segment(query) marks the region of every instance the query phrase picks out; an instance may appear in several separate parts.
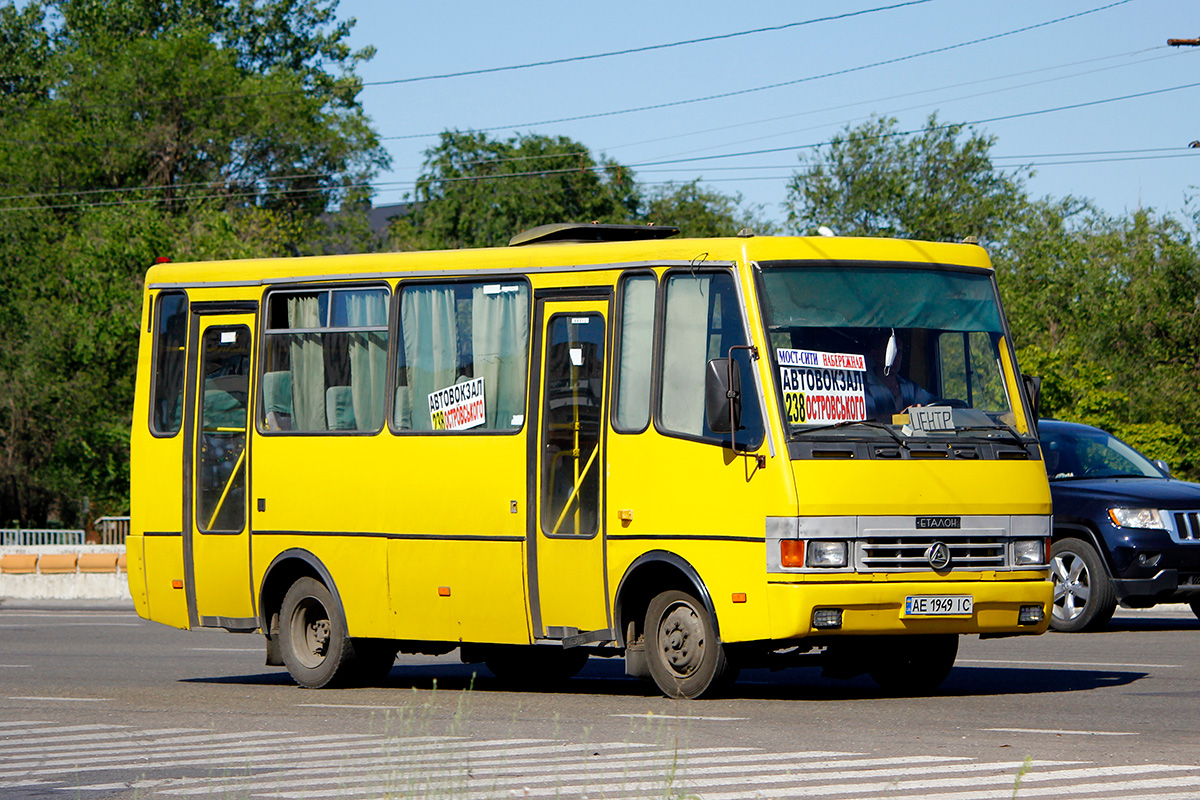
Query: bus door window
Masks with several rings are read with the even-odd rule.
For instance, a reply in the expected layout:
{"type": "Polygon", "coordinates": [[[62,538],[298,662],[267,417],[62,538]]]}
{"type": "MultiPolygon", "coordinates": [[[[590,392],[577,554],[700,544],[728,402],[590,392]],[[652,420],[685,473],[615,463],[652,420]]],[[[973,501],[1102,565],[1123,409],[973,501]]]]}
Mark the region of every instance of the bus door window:
{"type": "Polygon", "coordinates": [[[597,532],[599,520],[600,455],[605,335],[605,320],[599,313],[558,314],[550,319],[546,336],[546,370],[544,382],[541,523],[543,531],[550,535],[571,534],[590,536],[597,532]]]}
{"type": "Polygon", "coordinates": [[[202,532],[235,532],[243,529],[245,521],[245,498],[246,423],[249,393],[251,335],[247,326],[211,327],[204,331],[202,342],[199,409],[201,422],[197,437],[196,482],[196,525],[202,532]]]}

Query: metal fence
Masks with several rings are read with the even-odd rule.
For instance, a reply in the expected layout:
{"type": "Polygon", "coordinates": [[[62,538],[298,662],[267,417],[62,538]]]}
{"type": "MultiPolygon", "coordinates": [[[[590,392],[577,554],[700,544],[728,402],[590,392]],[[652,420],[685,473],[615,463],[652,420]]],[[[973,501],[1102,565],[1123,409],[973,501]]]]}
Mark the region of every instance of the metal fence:
{"type": "MultiPolygon", "coordinates": [[[[0,546],[77,545],[84,545],[87,540],[87,533],[81,530],[8,528],[0,530],[0,546]]],[[[112,545],[124,544],[130,528],[130,517],[103,517],[94,521],[93,526],[99,544],[112,545]]]]}
{"type": "Polygon", "coordinates": [[[0,529],[0,545],[18,545],[23,546],[46,545],[81,545],[85,543],[85,532],[81,530],[41,529],[0,529]]]}
{"type": "Polygon", "coordinates": [[[130,517],[103,517],[95,520],[94,527],[99,536],[99,544],[124,544],[130,529],[130,517]]]}

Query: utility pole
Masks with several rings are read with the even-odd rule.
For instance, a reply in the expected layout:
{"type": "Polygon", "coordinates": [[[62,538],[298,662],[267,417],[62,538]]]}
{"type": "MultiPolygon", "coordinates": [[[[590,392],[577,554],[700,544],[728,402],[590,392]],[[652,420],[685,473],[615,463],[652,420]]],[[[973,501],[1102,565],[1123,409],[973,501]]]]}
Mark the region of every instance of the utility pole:
{"type": "Polygon", "coordinates": [[[1168,46],[1176,47],[1181,46],[1200,46],[1200,38],[1195,38],[1191,39],[1168,39],[1167,42],[1168,46]]]}

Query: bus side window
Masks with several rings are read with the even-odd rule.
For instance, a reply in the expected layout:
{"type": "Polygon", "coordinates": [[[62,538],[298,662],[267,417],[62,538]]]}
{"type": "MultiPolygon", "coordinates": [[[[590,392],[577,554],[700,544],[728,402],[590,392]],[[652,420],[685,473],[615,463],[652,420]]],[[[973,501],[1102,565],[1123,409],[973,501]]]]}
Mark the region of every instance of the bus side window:
{"type": "Polygon", "coordinates": [[[165,292],[160,294],[155,308],[156,318],[154,337],[154,366],[150,428],[157,435],[175,435],[181,428],[182,420],[185,371],[188,303],[186,294],[179,292],[165,292]]]}
{"type": "Polygon", "coordinates": [[[327,289],[277,291],[268,296],[259,422],[263,430],[274,432],[360,431],[373,432],[381,430],[384,418],[387,354],[388,289],[380,287],[340,287],[327,289]]]}
{"type": "Polygon", "coordinates": [[[396,381],[391,425],[395,431],[517,431],[523,427],[526,399],[530,320],[530,292],[527,284],[513,280],[499,282],[407,283],[400,290],[396,381]]]}
{"type": "Polygon", "coordinates": [[[619,339],[616,363],[616,381],[613,425],[616,430],[635,432],[643,430],[648,426],[650,418],[650,398],[652,371],[656,280],[653,275],[635,275],[624,279],[620,304],[619,339]]]}
{"type": "MultiPolygon", "coordinates": [[[[661,384],[662,388],[659,419],[664,430],[686,436],[728,443],[729,436],[712,432],[705,417],[704,399],[705,373],[708,360],[730,356],[730,347],[747,345],[744,324],[733,276],[726,272],[688,272],[669,273],[666,284],[661,384]]],[[[742,378],[742,421],[737,436],[738,445],[755,449],[761,444],[764,433],[760,402],[753,377],[754,369],[747,350],[734,350],[732,355],[739,365],[742,378]]]]}

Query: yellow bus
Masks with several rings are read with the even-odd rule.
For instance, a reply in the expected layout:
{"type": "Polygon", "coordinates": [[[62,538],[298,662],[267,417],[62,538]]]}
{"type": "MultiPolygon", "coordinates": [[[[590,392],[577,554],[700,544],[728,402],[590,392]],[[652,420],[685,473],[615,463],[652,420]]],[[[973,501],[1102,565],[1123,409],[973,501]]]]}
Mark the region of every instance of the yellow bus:
{"type": "Polygon", "coordinates": [[[1034,386],[1020,375],[987,254],[977,245],[831,237],[674,238],[666,227],[558,224],[527,231],[502,248],[154,265],[146,275],[131,453],[130,587],[140,616],[184,629],[217,628],[264,635],[267,659],[307,688],[379,680],[400,653],[459,654],[505,679],[543,682],[573,676],[590,657],[623,657],[627,674],[650,679],[670,696],[697,697],[727,686],[741,668],[821,662],[832,675],[868,674],[889,691],[918,692],[936,689],[955,662],[959,635],[1002,636],[1044,633],[1052,590],[1047,568],[1050,498],[1036,435],[1034,386]]]}

